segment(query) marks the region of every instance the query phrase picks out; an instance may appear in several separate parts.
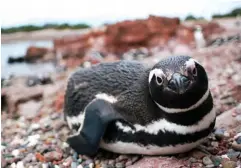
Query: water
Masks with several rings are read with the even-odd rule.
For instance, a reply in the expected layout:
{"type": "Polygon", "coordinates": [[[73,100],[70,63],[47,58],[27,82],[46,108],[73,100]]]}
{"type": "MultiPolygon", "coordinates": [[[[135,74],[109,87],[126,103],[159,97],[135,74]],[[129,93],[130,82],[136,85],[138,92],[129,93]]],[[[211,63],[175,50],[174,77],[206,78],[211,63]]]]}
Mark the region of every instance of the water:
{"type": "Polygon", "coordinates": [[[3,79],[3,77],[5,78],[12,74],[16,76],[20,76],[35,75],[48,72],[53,72],[55,69],[53,63],[41,63],[33,64],[23,63],[19,63],[9,64],[7,63],[9,56],[13,57],[17,57],[25,55],[27,48],[30,46],[46,47],[50,48],[53,46],[52,41],[19,41],[19,42],[3,44],[1,46],[1,74],[3,79]]]}

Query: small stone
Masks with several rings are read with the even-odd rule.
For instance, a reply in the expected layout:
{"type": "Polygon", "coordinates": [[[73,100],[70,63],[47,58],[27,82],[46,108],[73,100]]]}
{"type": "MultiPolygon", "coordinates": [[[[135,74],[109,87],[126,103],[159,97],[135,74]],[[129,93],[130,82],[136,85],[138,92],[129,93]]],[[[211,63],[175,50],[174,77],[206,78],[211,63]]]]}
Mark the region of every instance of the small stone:
{"type": "Polygon", "coordinates": [[[189,162],[193,163],[197,161],[197,159],[193,157],[191,157],[190,159],[189,157],[189,162]]]}
{"type": "Polygon", "coordinates": [[[211,165],[206,165],[206,168],[211,168],[215,167],[214,164],[209,164],[211,165]]]}
{"type": "Polygon", "coordinates": [[[105,163],[101,163],[101,168],[108,168],[108,165],[105,163]]]}
{"type": "Polygon", "coordinates": [[[114,165],[115,164],[115,160],[109,160],[108,163],[110,165],[114,165]]]}
{"type": "Polygon", "coordinates": [[[77,168],[83,168],[83,166],[82,165],[78,165],[77,168]]]}
{"type": "Polygon", "coordinates": [[[42,168],[48,168],[49,167],[47,163],[43,163],[42,166],[42,168]]]}
{"type": "Polygon", "coordinates": [[[72,162],[71,164],[71,168],[77,168],[78,164],[76,162],[72,162]]]}
{"type": "Polygon", "coordinates": [[[63,155],[61,152],[54,151],[50,151],[52,152],[49,152],[45,154],[44,155],[45,160],[48,161],[56,161],[61,160],[61,159],[63,155]]]}
{"type": "Polygon", "coordinates": [[[124,168],[124,163],[120,162],[115,164],[116,168],[124,168]]]}
{"type": "Polygon", "coordinates": [[[94,164],[92,163],[90,163],[89,166],[89,168],[94,168],[94,164]]]}
{"type": "Polygon", "coordinates": [[[12,155],[16,157],[20,154],[20,151],[16,149],[12,151],[12,155]]]}
{"type": "Polygon", "coordinates": [[[98,160],[95,160],[95,164],[100,164],[100,160],[96,159],[98,160]]]}
{"type": "Polygon", "coordinates": [[[195,151],[191,153],[191,157],[192,156],[197,159],[202,159],[206,154],[200,151],[195,150],[195,151]]]}
{"type": "Polygon", "coordinates": [[[127,155],[120,155],[119,157],[119,161],[125,160],[129,158],[127,155]]]}
{"type": "Polygon", "coordinates": [[[72,157],[70,156],[64,161],[63,165],[67,167],[69,167],[71,165],[72,161],[72,157]]]}
{"type": "Polygon", "coordinates": [[[39,153],[36,153],[35,157],[37,157],[35,158],[41,162],[44,162],[45,160],[44,156],[39,153]]]}
{"type": "Polygon", "coordinates": [[[127,161],[125,164],[126,167],[132,165],[132,161],[127,161]]]}
{"type": "Polygon", "coordinates": [[[214,165],[215,166],[219,166],[221,164],[222,160],[223,159],[219,156],[211,156],[211,159],[214,165]]]}
{"type": "Polygon", "coordinates": [[[78,161],[78,163],[82,163],[83,159],[82,161],[82,158],[79,158],[78,161]]]}
{"type": "Polygon", "coordinates": [[[214,147],[218,147],[219,145],[219,143],[215,141],[211,142],[211,145],[214,147]]]}
{"type": "Polygon", "coordinates": [[[237,152],[231,149],[231,150],[228,151],[227,156],[231,159],[229,160],[236,161],[237,161],[239,156],[241,155],[241,153],[239,152],[237,152]]]}
{"type": "Polygon", "coordinates": [[[16,168],[24,168],[24,163],[22,161],[18,161],[20,162],[17,162],[16,168]]]}
{"type": "Polygon", "coordinates": [[[133,162],[131,163],[134,163],[140,158],[137,156],[133,156],[135,157],[132,157],[131,161],[133,162]]]}
{"type": "Polygon", "coordinates": [[[237,144],[241,144],[241,136],[239,136],[236,140],[237,144]]]}
{"type": "Polygon", "coordinates": [[[222,164],[223,168],[235,168],[237,166],[236,162],[232,161],[224,161],[226,162],[222,162],[222,164]]]}
{"type": "Polygon", "coordinates": [[[241,144],[238,144],[238,143],[234,141],[231,146],[232,146],[233,149],[237,151],[241,151],[241,144]]]}
{"type": "Polygon", "coordinates": [[[214,163],[212,161],[208,156],[204,156],[206,157],[202,157],[204,158],[202,159],[204,164],[206,165],[210,165],[214,163]]]}
{"type": "Polygon", "coordinates": [[[218,129],[220,128],[216,129],[214,133],[216,138],[220,140],[224,138],[224,134],[225,130],[223,129],[218,129]]]}
{"type": "Polygon", "coordinates": [[[78,159],[78,155],[77,152],[74,152],[73,157],[74,160],[76,161],[78,159]]]}

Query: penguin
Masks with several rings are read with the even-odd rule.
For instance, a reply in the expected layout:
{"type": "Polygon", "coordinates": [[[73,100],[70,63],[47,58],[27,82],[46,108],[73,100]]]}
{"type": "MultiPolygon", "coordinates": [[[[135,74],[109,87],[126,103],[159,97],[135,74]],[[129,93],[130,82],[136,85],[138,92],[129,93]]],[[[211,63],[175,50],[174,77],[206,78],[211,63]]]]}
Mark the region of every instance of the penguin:
{"type": "Polygon", "coordinates": [[[214,127],[216,119],[216,115],[213,109],[213,99],[208,86],[208,76],[203,66],[197,61],[190,56],[181,55],[179,56],[172,56],[164,58],[151,67],[144,64],[138,61],[132,61],[122,60],[114,62],[96,64],[91,67],[77,70],[69,77],[65,95],[64,112],[64,117],[69,127],[73,132],[66,140],[70,147],[80,154],[94,156],[100,148],[112,152],[122,154],[163,155],[171,155],[186,152],[194,148],[204,141],[212,131],[214,127]]]}

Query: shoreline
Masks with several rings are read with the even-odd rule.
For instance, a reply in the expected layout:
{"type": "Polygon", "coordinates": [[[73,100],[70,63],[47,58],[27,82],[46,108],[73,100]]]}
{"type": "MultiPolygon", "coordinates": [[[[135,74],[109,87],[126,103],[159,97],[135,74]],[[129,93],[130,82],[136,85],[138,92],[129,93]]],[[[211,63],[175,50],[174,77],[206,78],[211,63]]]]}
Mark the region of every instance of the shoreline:
{"type": "MultiPolygon", "coordinates": [[[[29,32],[19,32],[7,34],[1,34],[1,43],[3,44],[14,43],[20,41],[29,41],[29,40],[33,41],[48,40],[52,40],[66,36],[72,36],[84,34],[92,30],[98,29],[102,29],[102,27],[98,27],[96,28],[76,29],[75,30],[71,29],[60,30],[52,29],[48,29],[40,30],[29,32]]],[[[236,31],[237,31],[234,24],[237,21],[239,21],[239,18],[235,17],[232,17],[228,18],[217,18],[210,20],[216,22],[222,26],[228,29],[233,29],[236,31]]],[[[188,26],[189,26],[195,23],[196,22],[207,22],[204,20],[189,20],[187,21],[181,21],[181,24],[188,26]]]]}
{"type": "Polygon", "coordinates": [[[48,29],[41,30],[29,32],[19,32],[8,34],[1,34],[1,43],[3,44],[14,43],[20,41],[29,41],[29,40],[33,41],[48,40],[52,40],[66,36],[78,35],[86,33],[90,31],[91,29],[92,28],[89,28],[85,29],[79,29],[75,30],[67,29],[64,30],[48,29]]]}

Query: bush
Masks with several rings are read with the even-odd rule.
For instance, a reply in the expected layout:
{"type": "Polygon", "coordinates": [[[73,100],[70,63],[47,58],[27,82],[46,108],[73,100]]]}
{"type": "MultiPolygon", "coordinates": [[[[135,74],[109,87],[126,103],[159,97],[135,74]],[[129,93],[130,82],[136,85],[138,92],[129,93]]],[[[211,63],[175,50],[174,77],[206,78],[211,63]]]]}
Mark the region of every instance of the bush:
{"type": "Polygon", "coordinates": [[[68,23],[58,24],[48,23],[42,26],[30,25],[25,25],[16,27],[6,28],[1,28],[1,33],[4,34],[19,32],[28,32],[40,30],[47,29],[51,28],[59,30],[68,29],[77,29],[90,28],[90,26],[89,25],[80,23],[80,24],[69,25],[68,23]]]}
{"type": "Polygon", "coordinates": [[[211,17],[214,18],[222,18],[231,17],[235,17],[239,15],[241,15],[241,8],[237,8],[233,10],[229,13],[225,14],[215,14],[211,17]]]}

